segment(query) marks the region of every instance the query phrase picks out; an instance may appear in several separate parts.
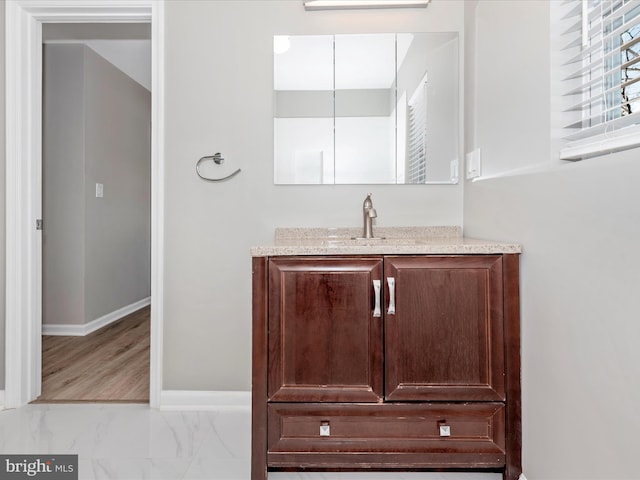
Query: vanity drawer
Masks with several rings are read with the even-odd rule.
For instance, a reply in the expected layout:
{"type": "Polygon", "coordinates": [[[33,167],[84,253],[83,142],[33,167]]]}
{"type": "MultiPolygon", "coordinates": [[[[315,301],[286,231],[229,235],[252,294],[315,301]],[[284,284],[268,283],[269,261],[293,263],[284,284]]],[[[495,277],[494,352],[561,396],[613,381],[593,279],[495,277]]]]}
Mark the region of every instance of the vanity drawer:
{"type": "Polygon", "coordinates": [[[462,467],[497,468],[505,466],[505,448],[504,405],[499,403],[435,404],[298,404],[271,404],[268,408],[268,445],[267,462],[270,467],[286,468],[301,467],[307,468],[318,467],[349,468],[360,467],[399,468],[408,465],[418,468],[462,467]]]}

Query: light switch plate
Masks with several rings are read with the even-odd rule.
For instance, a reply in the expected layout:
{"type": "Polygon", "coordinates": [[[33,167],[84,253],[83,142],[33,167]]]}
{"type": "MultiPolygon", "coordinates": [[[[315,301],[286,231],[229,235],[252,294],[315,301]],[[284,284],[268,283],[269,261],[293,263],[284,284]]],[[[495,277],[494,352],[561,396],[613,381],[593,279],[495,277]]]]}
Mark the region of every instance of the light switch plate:
{"type": "Polygon", "coordinates": [[[466,178],[470,179],[478,177],[481,175],[481,152],[479,147],[471,152],[466,154],[466,178]]]}
{"type": "Polygon", "coordinates": [[[456,185],[459,181],[459,163],[457,159],[450,161],[450,174],[451,182],[456,185]]]}
{"type": "Polygon", "coordinates": [[[96,198],[102,198],[103,196],[103,184],[99,183],[96,183],[96,198]]]}

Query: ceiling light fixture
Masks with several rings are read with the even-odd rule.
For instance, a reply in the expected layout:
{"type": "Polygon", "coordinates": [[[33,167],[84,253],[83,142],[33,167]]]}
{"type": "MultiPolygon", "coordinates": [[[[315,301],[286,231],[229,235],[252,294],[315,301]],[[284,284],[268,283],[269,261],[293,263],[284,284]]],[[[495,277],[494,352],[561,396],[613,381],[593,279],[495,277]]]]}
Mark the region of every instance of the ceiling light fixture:
{"type": "Polygon", "coordinates": [[[430,2],[430,0],[343,0],[307,0],[302,2],[306,10],[323,10],[346,9],[364,9],[387,8],[425,8],[430,2]]]}

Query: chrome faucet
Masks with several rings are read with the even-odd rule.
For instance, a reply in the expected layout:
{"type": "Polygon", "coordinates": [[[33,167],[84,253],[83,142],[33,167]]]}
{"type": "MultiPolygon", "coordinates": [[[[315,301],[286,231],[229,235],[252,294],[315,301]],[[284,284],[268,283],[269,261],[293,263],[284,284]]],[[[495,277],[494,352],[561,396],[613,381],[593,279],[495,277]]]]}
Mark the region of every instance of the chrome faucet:
{"type": "Polygon", "coordinates": [[[372,230],[372,219],[377,217],[377,213],[373,206],[370,192],[365,199],[363,206],[364,229],[363,234],[363,238],[369,239],[374,238],[372,230]]]}

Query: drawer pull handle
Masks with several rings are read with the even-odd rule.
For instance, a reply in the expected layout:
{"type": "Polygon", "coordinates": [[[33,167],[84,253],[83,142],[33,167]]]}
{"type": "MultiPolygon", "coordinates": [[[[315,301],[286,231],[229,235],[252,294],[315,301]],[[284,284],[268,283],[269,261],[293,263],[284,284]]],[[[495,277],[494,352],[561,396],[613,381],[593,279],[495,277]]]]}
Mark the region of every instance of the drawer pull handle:
{"type": "Polygon", "coordinates": [[[320,436],[330,436],[330,427],[329,422],[323,421],[320,425],[320,436]]]}
{"type": "Polygon", "coordinates": [[[381,280],[373,280],[373,284],[375,299],[375,303],[374,308],[373,317],[381,317],[381,280]]]}
{"type": "Polygon", "coordinates": [[[393,277],[387,277],[387,281],[389,290],[389,304],[387,313],[390,314],[394,314],[396,313],[395,302],[395,278],[393,277]]]}
{"type": "Polygon", "coordinates": [[[441,437],[447,437],[451,436],[451,430],[449,425],[440,424],[439,427],[439,433],[441,437]]]}

